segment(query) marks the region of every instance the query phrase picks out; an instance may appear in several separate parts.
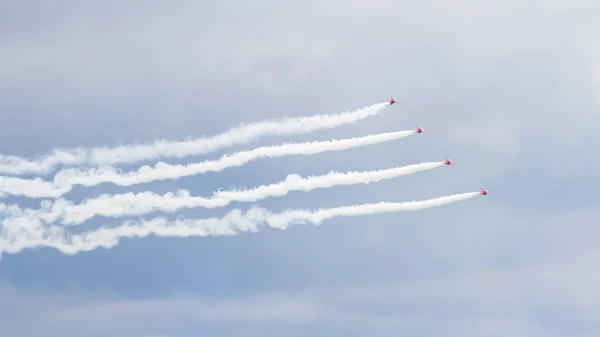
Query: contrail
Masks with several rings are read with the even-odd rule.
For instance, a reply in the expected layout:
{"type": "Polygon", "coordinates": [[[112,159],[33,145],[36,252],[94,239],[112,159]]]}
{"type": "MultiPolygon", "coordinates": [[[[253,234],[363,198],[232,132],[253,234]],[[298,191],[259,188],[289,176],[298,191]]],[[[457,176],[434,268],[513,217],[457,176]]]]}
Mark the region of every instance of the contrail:
{"type": "Polygon", "coordinates": [[[413,130],[407,130],[345,139],[316,142],[292,143],[280,145],[259,147],[252,150],[239,152],[229,155],[222,156],[220,159],[184,165],[173,165],[160,162],[153,167],[143,166],[137,170],[124,173],[114,168],[74,169],[64,169],[56,173],[53,182],[45,181],[39,178],[27,179],[12,177],[0,177],[0,193],[24,196],[32,198],[49,197],[57,198],[71,190],[73,186],[78,185],[89,187],[104,183],[111,183],[121,186],[128,186],[160,180],[173,180],[183,177],[209,172],[217,172],[228,168],[242,166],[252,161],[262,158],[273,158],[294,155],[307,155],[333,151],[337,151],[377,144],[399,139],[417,133],[413,130]]]}
{"type": "Polygon", "coordinates": [[[264,136],[272,136],[304,134],[323,129],[329,129],[356,122],[378,114],[390,104],[387,102],[382,102],[353,111],[344,113],[292,118],[285,118],[278,120],[270,120],[238,126],[218,135],[191,140],[179,141],[158,140],[151,144],[137,144],[114,147],[58,149],[42,157],[32,160],[16,156],[0,155],[0,173],[16,175],[27,174],[35,174],[39,175],[48,174],[59,165],[79,165],[110,166],[120,164],[130,164],[146,160],[152,160],[160,158],[181,158],[193,155],[205,154],[237,145],[248,143],[264,136]]]}
{"type": "Polygon", "coordinates": [[[73,225],[80,224],[96,216],[102,216],[115,218],[125,216],[138,216],[158,211],[172,213],[184,208],[193,208],[197,207],[214,208],[226,206],[232,201],[247,202],[257,201],[270,197],[278,197],[286,195],[291,191],[302,191],[307,192],[317,189],[323,189],[341,185],[366,184],[394,178],[440,167],[445,164],[441,162],[429,162],[381,170],[342,173],[333,171],[324,175],[303,178],[296,174],[288,175],[285,180],[272,184],[260,186],[252,189],[214,192],[211,198],[191,196],[189,191],[181,190],[176,193],[168,193],[161,195],[151,192],[129,193],[113,195],[106,194],[96,198],[85,200],[82,204],[76,205],[63,199],[59,199],[54,203],[45,202],[40,210],[25,210],[19,214],[13,211],[14,218],[5,218],[5,221],[20,222],[24,225],[36,218],[45,223],[54,223],[59,221],[64,225],[73,225]]]}
{"type": "Polygon", "coordinates": [[[479,192],[470,192],[421,201],[404,202],[400,203],[384,202],[314,210],[295,210],[291,209],[280,213],[273,213],[263,208],[257,207],[250,208],[245,214],[240,209],[235,209],[222,218],[196,219],[179,219],[171,222],[165,218],[157,218],[147,221],[125,221],[121,226],[112,228],[104,228],[80,234],[69,234],[64,227],[54,226],[44,226],[39,223],[31,222],[24,226],[4,222],[0,234],[0,254],[5,253],[14,254],[28,248],[49,247],[54,248],[65,254],[73,255],[82,252],[87,252],[102,247],[109,249],[118,244],[121,238],[141,238],[152,235],[164,237],[215,236],[235,235],[241,232],[258,232],[261,226],[265,224],[272,228],[285,229],[292,225],[312,223],[319,226],[323,221],[337,217],[351,217],[384,213],[419,210],[443,205],[472,198],[480,194],[479,192]]]}

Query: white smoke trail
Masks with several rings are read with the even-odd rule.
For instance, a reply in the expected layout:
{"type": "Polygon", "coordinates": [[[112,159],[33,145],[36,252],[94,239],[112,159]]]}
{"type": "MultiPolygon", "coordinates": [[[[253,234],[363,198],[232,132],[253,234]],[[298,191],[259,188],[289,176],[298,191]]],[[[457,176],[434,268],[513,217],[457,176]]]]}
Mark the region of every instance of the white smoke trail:
{"type": "Polygon", "coordinates": [[[241,232],[258,232],[260,226],[265,224],[273,228],[286,229],[291,225],[312,223],[319,226],[323,221],[337,217],[349,217],[406,211],[415,211],[469,199],[479,195],[479,192],[470,192],[421,201],[404,202],[400,203],[386,202],[339,207],[312,211],[308,210],[289,210],[279,213],[273,213],[263,208],[255,207],[250,208],[245,214],[240,209],[235,209],[222,218],[196,219],[179,219],[171,222],[165,218],[157,218],[147,221],[125,221],[121,226],[113,228],[102,228],[80,234],[69,234],[64,227],[52,226],[44,226],[34,222],[21,226],[8,223],[4,223],[0,232],[0,254],[5,253],[14,254],[28,248],[51,247],[69,255],[91,251],[100,247],[111,248],[118,244],[121,238],[143,238],[152,234],[163,237],[216,236],[235,235],[241,232]]]}
{"type": "Polygon", "coordinates": [[[265,136],[304,134],[323,129],[329,129],[356,122],[380,113],[390,103],[382,102],[349,112],[325,115],[315,115],[307,117],[287,118],[276,120],[270,120],[238,126],[218,135],[191,140],[179,141],[158,140],[151,144],[139,145],[139,144],[114,147],[61,149],[56,150],[40,158],[32,160],[16,156],[0,155],[0,173],[16,175],[25,174],[47,174],[60,165],[79,165],[110,166],[120,164],[130,164],[146,160],[152,160],[160,158],[181,158],[192,155],[205,154],[236,145],[245,144],[265,136]]]}
{"type": "Polygon", "coordinates": [[[151,192],[129,193],[113,195],[106,194],[96,198],[85,200],[82,204],[76,205],[63,199],[59,199],[54,203],[45,202],[40,210],[26,210],[18,214],[13,210],[13,218],[4,218],[5,222],[26,224],[32,221],[41,221],[45,223],[54,223],[58,221],[65,225],[73,225],[80,224],[96,216],[114,217],[131,216],[138,216],[157,211],[166,212],[175,212],[183,208],[193,208],[197,207],[212,208],[227,206],[231,201],[250,202],[258,201],[270,197],[281,197],[292,191],[302,191],[307,192],[317,189],[322,189],[340,185],[366,184],[394,178],[440,167],[445,164],[441,162],[429,162],[381,170],[341,173],[333,171],[324,175],[303,178],[296,174],[288,175],[284,181],[245,190],[219,191],[214,193],[212,198],[191,196],[189,191],[183,189],[177,193],[168,193],[161,195],[151,192]]]}
{"type": "Polygon", "coordinates": [[[219,159],[184,165],[173,165],[160,162],[153,167],[143,166],[137,170],[124,173],[114,168],[102,168],[85,170],[79,169],[63,169],[56,174],[52,182],[43,181],[41,178],[25,179],[13,177],[0,177],[0,193],[25,196],[30,198],[51,197],[57,198],[71,190],[73,186],[78,185],[89,187],[104,183],[111,183],[121,186],[127,186],[161,180],[177,179],[183,177],[209,172],[217,172],[227,168],[242,166],[252,161],[262,158],[272,158],[293,155],[307,155],[333,151],[337,151],[377,144],[402,138],[417,133],[413,130],[407,130],[345,139],[316,142],[294,143],[272,146],[267,146],[223,156],[219,159]]]}

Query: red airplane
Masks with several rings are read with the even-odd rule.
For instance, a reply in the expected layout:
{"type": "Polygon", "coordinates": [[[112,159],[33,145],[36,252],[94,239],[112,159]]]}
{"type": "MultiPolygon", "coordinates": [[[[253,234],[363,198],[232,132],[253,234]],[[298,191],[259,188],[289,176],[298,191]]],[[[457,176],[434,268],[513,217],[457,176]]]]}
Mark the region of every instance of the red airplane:
{"type": "Polygon", "coordinates": [[[482,188],[480,194],[485,195],[487,195],[489,192],[485,189],[482,188]]]}
{"type": "Polygon", "coordinates": [[[447,165],[450,165],[454,163],[454,162],[447,158],[446,158],[444,162],[446,166],[447,165]]]}
{"type": "Polygon", "coordinates": [[[418,133],[422,133],[424,130],[422,128],[418,127],[416,129],[417,134],[418,133]]]}
{"type": "Polygon", "coordinates": [[[390,97],[389,103],[391,104],[389,105],[392,105],[397,102],[393,97],[390,97]]]}

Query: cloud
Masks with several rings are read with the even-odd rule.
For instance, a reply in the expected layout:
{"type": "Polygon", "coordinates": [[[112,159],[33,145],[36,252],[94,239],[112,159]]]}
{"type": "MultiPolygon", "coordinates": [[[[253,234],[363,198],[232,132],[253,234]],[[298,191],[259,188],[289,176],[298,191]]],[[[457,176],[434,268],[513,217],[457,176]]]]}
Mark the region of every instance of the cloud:
{"type": "MultiPolygon", "coordinates": [[[[493,193],[490,198],[416,214],[390,215],[338,221],[319,227],[298,227],[290,231],[224,239],[172,240],[128,240],[110,252],[101,250],[71,258],[41,250],[8,257],[0,265],[1,275],[15,283],[0,290],[0,324],[10,336],[96,334],[122,336],[256,335],[482,336],[595,337],[599,331],[597,281],[598,242],[595,150],[600,140],[597,131],[600,80],[595,32],[600,31],[597,0],[482,2],[473,1],[412,3],[392,0],[310,2],[226,1],[211,3],[180,1],[165,3],[147,1],[47,6],[42,1],[0,5],[0,74],[0,106],[4,117],[0,132],[0,149],[7,154],[39,154],[53,147],[85,145],[93,146],[218,133],[239,122],[356,108],[394,94],[404,102],[401,108],[356,125],[313,136],[327,138],[390,131],[389,127],[421,125],[428,132],[418,139],[351,152],[309,158],[259,162],[230,174],[186,179],[178,183],[203,195],[222,186],[254,186],[279,180],[291,173],[305,175],[337,170],[378,169],[449,157],[458,163],[449,170],[409,180],[313,192],[265,202],[267,208],[315,208],[384,200],[405,201],[487,186],[493,193]],[[26,290],[26,284],[45,283],[48,289],[26,290]],[[65,290],[71,282],[83,288],[65,290]]],[[[81,189],[73,192],[75,199],[116,191],[103,185],[100,192],[81,189]]],[[[143,186],[161,193],[180,188],[178,184],[143,186]]]]}
{"type": "Polygon", "coordinates": [[[391,331],[418,332],[423,336],[433,336],[445,331],[447,336],[505,336],[506,332],[514,336],[591,336],[600,324],[599,309],[600,292],[595,291],[600,275],[587,267],[596,263],[600,257],[598,250],[592,253],[575,255],[556,261],[539,262],[466,272],[446,277],[424,280],[338,287],[314,286],[298,292],[268,292],[243,298],[221,299],[203,299],[191,294],[181,294],[165,297],[130,299],[104,292],[57,292],[53,290],[26,290],[16,286],[3,287],[2,296],[7,295],[12,315],[2,325],[14,336],[27,336],[33,328],[46,330],[49,336],[73,336],[83,333],[102,332],[107,336],[116,336],[126,332],[136,336],[158,333],[187,336],[193,328],[197,332],[224,331],[233,326],[233,330],[259,336],[272,329],[287,328],[294,337],[294,329],[301,327],[304,332],[317,333],[324,331],[321,326],[330,326],[324,330],[341,331],[345,325],[355,331],[346,335],[359,336],[362,331],[372,329],[374,336],[387,336],[391,331]]]}
{"type": "Polygon", "coordinates": [[[27,289],[3,282],[0,292],[6,300],[0,308],[2,312],[10,310],[10,314],[0,321],[5,332],[10,332],[12,336],[27,336],[36,331],[44,331],[47,336],[73,336],[83,333],[88,334],[103,333],[107,336],[117,336],[127,332],[133,336],[144,336],[155,335],[162,332],[168,335],[181,335],[177,332],[180,327],[187,331],[196,322],[218,326],[239,325],[243,326],[276,324],[281,325],[293,325],[312,324],[337,314],[306,300],[296,298],[273,296],[263,296],[256,298],[224,300],[204,300],[189,294],[182,294],[164,298],[128,299],[110,292],[102,291],[81,292],[71,289],[61,292],[45,289],[27,289]]]}
{"type": "Polygon", "coordinates": [[[87,96],[118,99],[129,93],[146,92],[156,86],[164,90],[185,90],[186,86],[204,84],[245,80],[243,86],[251,84],[271,90],[281,90],[280,81],[285,80],[289,86],[303,78],[314,63],[331,56],[333,45],[303,30],[289,30],[287,24],[276,30],[259,29],[280,20],[268,19],[264,22],[241,17],[242,11],[256,12],[255,6],[222,4],[213,6],[201,3],[175,2],[168,7],[157,3],[109,6],[113,11],[98,14],[96,6],[87,1],[85,5],[63,8],[53,21],[47,22],[44,30],[34,29],[0,39],[1,46],[12,52],[3,54],[0,61],[11,83],[10,93],[23,94],[26,88],[36,88],[35,93],[45,102],[67,99],[71,101],[87,96]],[[239,18],[238,26],[248,20],[252,28],[242,31],[223,24],[214,18],[220,15],[226,16],[226,23],[239,18]]]}
{"type": "MultiPolygon", "coordinates": [[[[232,279],[250,289],[257,281],[264,289],[238,294],[211,294],[210,289],[187,292],[173,290],[160,294],[131,295],[111,290],[66,286],[61,290],[51,287],[28,287],[7,282],[0,283],[0,324],[13,336],[29,336],[40,328],[50,336],[71,336],[95,332],[110,336],[128,334],[138,336],[160,333],[176,336],[187,336],[192,332],[260,336],[272,331],[294,335],[332,333],[359,336],[370,330],[374,336],[388,336],[393,330],[433,337],[443,333],[448,337],[504,336],[507,332],[514,336],[591,337],[600,327],[600,292],[596,291],[600,275],[593,267],[600,258],[597,242],[600,234],[592,220],[599,216],[595,209],[555,213],[541,217],[537,214],[526,214],[513,218],[499,209],[464,216],[408,233],[409,229],[387,224],[386,237],[394,237],[395,248],[377,240],[377,228],[366,231],[370,236],[360,237],[367,243],[351,245],[344,233],[336,235],[337,248],[328,250],[311,237],[311,254],[303,254],[301,261],[314,254],[308,265],[283,258],[280,262],[317,277],[301,279],[291,288],[281,287],[290,280],[280,279],[287,272],[267,271],[278,266],[264,257],[250,252],[244,256],[270,268],[255,269],[248,263],[238,268],[264,274],[262,278],[244,273],[210,269],[201,264],[201,278],[211,277],[206,273],[216,273],[213,278],[222,282],[232,279]],[[386,246],[373,252],[364,250],[370,241],[386,246]],[[359,251],[367,258],[348,260],[352,251],[359,251]],[[328,278],[326,271],[331,274],[339,273],[342,280],[328,278]],[[415,242],[421,249],[409,246],[405,241],[415,242]],[[444,268],[430,273],[425,272],[440,265],[444,268]],[[371,277],[357,278],[356,274],[365,274],[371,277]],[[381,265],[381,270],[372,267],[381,265]]],[[[227,265],[240,258],[220,250],[218,262],[227,265]]],[[[165,281],[176,276],[167,269],[158,271],[165,281]]],[[[124,277],[135,277],[136,267],[121,271],[124,277]]],[[[137,278],[136,284],[149,282],[144,275],[137,278]]],[[[299,254],[293,246],[286,246],[289,254],[299,254]]],[[[324,226],[315,236],[323,237],[324,226]]]]}
{"type": "MultiPolygon", "coordinates": [[[[10,84],[4,89],[6,101],[18,100],[20,106],[33,105],[43,111],[53,107],[59,110],[51,113],[54,118],[80,118],[74,111],[111,103],[104,111],[118,120],[126,119],[132,111],[131,99],[136,99],[137,111],[151,95],[166,109],[173,104],[173,99],[195,106],[200,103],[194,97],[213,90],[230,93],[234,98],[263,100],[263,94],[282,102],[299,97],[321,104],[328,100],[361,100],[359,104],[395,92],[403,96],[424,124],[457,133],[466,127],[481,132],[475,143],[488,150],[490,142],[501,145],[484,135],[494,133],[490,115],[502,125],[511,126],[509,133],[526,142],[539,142],[538,148],[549,142],[564,142],[579,136],[565,136],[563,126],[574,118],[581,121],[596,118],[591,109],[573,108],[575,101],[560,92],[584,92],[596,59],[592,56],[591,32],[599,26],[592,16],[582,14],[596,9],[591,1],[576,1],[567,6],[556,1],[541,3],[536,1],[499,3],[482,5],[473,1],[462,1],[449,5],[439,1],[418,4],[378,0],[367,3],[336,1],[280,4],[229,2],[214,4],[179,1],[166,6],[155,2],[111,5],[101,9],[89,2],[78,6],[50,8],[54,16],[41,16],[34,6],[16,11],[23,20],[8,23],[20,34],[5,35],[0,44],[8,52],[0,56],[0,68],[10,84]],[[44,25],[30,27],[23,25],[39,16],[44,25]],[[129,111],[125,115],[105,111],[117,108],[129,111]],[[321,86],[329,88],[313,94],[309,88],[321,86]],[[532,128],[544,128],[546,133],[534,132],[532,128]],[[437,90],[432,90],[431,83],[437,83],[437,90]],[[418,101],[432,101],[434,106],[418,101]]],[[[195,121],[198,111],[193,109],[175,109],[180,120],[195,121]]],[[[149,118],[167,119],[150,105],[143,114],[149,118]]]]}

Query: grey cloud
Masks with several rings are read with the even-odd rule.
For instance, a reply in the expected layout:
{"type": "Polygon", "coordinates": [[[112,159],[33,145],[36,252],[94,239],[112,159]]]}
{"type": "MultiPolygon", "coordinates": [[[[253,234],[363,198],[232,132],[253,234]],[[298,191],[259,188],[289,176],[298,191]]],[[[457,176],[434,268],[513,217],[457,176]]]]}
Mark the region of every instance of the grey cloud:
{"type": "MultiPolygon", "coordinates": [[[[115,4],[103,7],[85,1],[77,6],[48,8],[55,19],[40,29],[13,22],[24,32],[17,34],[5,34],[0,43],[3,51],[0,62],[5,79],[4,100],[34,107],[65,123],[73,123],[87,114],[93,120],[134,118],[116,111],[135,107],[130,100],[142,107],[150,94],[162,102],[157,106],[169,106],[167,99],[191,102],[194,107],[203,103],[194,98],[211,86],[244,100],[263,100],[263,94],[281,102],[298,95],[312,101],[291,109],[288,113],[297,114],[301,106],[316,106],[328,100],[348,99],[351,105],[397,93],[406,97],[409,109],[434,130],[445,130],[444,138],[454,147],[479,147],[482,155],[494,153],[500,162],[519,159],[528,152],[543,151],[549,143],[579,145],[591,130],[585,125],[597,120],[593,69],[597,68],[597,49],[591,42],[598,23],[592,17],[598,6],[588,1],[577,1],[565,6],[559,2],[507,2],[482,5],[476,2],[413,4],[380,0],[368,3],[331,1],[302,3],[246,2],[231,1],[214,4],[180,1],[166,6],[157,2],[115,4]],[[112,100],[115,112],[103,111],[108,117],[80,110],[112,100]],[[564,133],[564,125],[579,125],[579,133],[564,133]],[[323,89],[318,94],[307,91],[320,83],[323,89]]],[[[165,110],[148,109],[134,114],[167,122],[165,110]]],[[[179,120],[196,121],[198,113],[188,107],[177,112],[179,120]]],[[[35,19],[39,10],[21,10],[19,17],[35,19]]],[[[381,119],[380,125],[387,125],[391,119],[381,119]]]]}
{"type": "Polygon", "coordinates": [[[484,3],[473,1],[413,3],[394,1],[312,1],[302,3],[231,1],[208,4],[196,2],[115,2],[111,5],[42,6],[40,2],[12,6],[0,29],[0,103],[3,116],[1,143],[3,153],[44,152],[51,146],[112,143],[216,132],[238,122],[358,107],[394,94],[405,104],[360,125],[313,136],[319,138],[384,131],[421,125],[429,132],[421,138],[351,153],[259,163],[219,178],[184,182],[201,191],[219,185],[274,181],[292,172],[319,173],[332,169],[382,168],[449,156],[459,164],[447,170],[383,184],[298,195],[266,203],[275,207],[316,207],[385,200],[412,200],[489,186],[493,193],[486,198],[420,213],[331,222],[317,229],[293,228],[283,234],[270,232],[227,240],[168,241],[174,246],[126,241],[115,250],[68,258],[7,257],[0,269],[9,279],[30,284],[32,271],[42,273],[52,289],[70,282],[113,288],[120,294],[87,295],[50,291],[26,292],[17,286],[1,292],[2,325],[11,336],[49,335],[68,336],[85,330],[99,335],[142,336],[152,333],[185,336],[204,330],[215,335],[292,335],[290,325],[302,335],[440,336],[595,336],[599,332],[595,268],[597,259],[596,162],[600,76],[595,32],[600,31],[597,1],[517,1],[484,3]],[[241,293],[254,295],[251,300],[223,299],[243,273],[250,273],[241,293]],[[152,291],[175,292],[176,287],[195,288],[195,295],[155,300],[152,291]],[[223,266],[210,265],[205,259],[222,260],[223,266]],[[221,291],[215,303],[203,298],[221,291]],[[122,296],[143,293],[143,301],[122,296]],[[297,289],[323,287],[300,295],[297,289]],[[283,293],[260,296],[265,289],[283,293]],[[244,324],[225,322],[243,318],[244,324]]]}
{"type": "Polygon", "coordinates": [[[600,294],[595,290],[599,273],[586,268],[600,257],[597,252],[589,254],[576,255],[560,260],[468,272],[449,277],[416,282],[400,281],[393,284],[343,287],[344,288],[313,287],[298,293],[272,292],[228,300],[203,300],[192,295],[181,295],[164,298],[126,300],[115,296],[61,293],[30,291],[13,287],[10,292],[22,300],[11,304],[11,308],[22,314],[15,318],[3,321],[4,328],[14,336],[27,336],[34,325],[52,335],[68,336],[99,331],[108,336],[116,336],[126,332],[136,337],[159,332],[187,337],[191,328],[200,322],[204,327],[193,329],[198,333],[218,331],[234,326],[236,331],[258,336],[274,329],[287,329],[287,335],[297,335],[290,331],[301,326],[305,332],[315,333],[343,331],[345,326],[355,331],[346,335],[361,335],[361,331],[370,331],[375,336],[401,335],[436,336],[443,332],[448,336],[506,336],[591,336],[600,323],[598,301],[600,294]]]}

